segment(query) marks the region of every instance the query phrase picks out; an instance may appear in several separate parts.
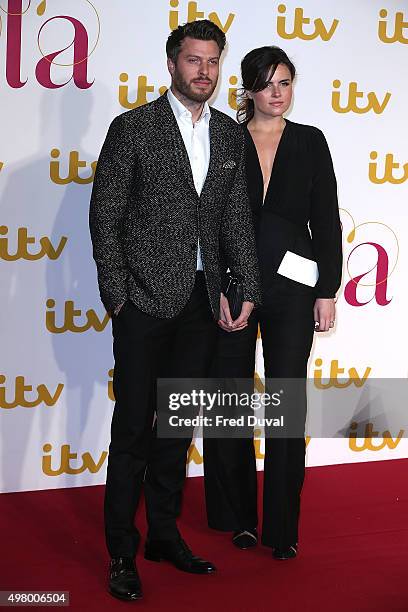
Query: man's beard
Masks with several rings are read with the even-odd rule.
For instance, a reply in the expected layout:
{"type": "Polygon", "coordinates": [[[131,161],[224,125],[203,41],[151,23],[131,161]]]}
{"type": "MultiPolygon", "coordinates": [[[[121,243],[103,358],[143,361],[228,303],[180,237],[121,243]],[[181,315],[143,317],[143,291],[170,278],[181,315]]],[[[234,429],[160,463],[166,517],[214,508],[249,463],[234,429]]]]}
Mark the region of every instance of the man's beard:
{"type": "Polygon", "coordinates": [[[176,69],[173,75],[173,82],[176,89],[184,96],[189,100],[200,103],[206,102],[212,95],[214,91],[216,86],[216,82],[212,83],[212,87],[206,92],[201,93],[193,90],[191,84],[183,79],[183,77],[178,73],[176,69]]]}

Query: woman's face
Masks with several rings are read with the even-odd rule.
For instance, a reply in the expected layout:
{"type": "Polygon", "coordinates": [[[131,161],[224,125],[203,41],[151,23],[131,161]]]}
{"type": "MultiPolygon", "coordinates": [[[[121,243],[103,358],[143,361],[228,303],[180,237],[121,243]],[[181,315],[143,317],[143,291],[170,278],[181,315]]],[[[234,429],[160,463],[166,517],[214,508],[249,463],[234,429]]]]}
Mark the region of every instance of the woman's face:
{"type": "Polygon", "coordinates": [[[255,108],[255,112],[272,117],[277,117],[282,115],[289,107],[291,103],[293,90],[292,78],[289,70],[287,66],[279,63],[273,76],[271,76],[266,87],[262,90],[258,92],[248,92],[249,97],[253,99],[255,108]]]}

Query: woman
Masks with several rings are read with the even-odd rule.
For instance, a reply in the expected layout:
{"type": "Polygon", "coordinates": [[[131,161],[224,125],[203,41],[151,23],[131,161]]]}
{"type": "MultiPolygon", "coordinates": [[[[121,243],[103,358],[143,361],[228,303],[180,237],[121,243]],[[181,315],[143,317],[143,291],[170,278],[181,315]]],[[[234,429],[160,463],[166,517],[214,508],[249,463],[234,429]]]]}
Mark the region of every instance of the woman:
{"type": "MultiPolygon", "coordinates": [[[[295,67],[282,49],[272,46],[255,49],[246,55],[241,65],[244,94],[238,112],[238,121],[242,123],[246,142],[246,166],[249,195],[255,224],[264,303],[251,316],[246,327],[230,332],[222,320],[216,363],[217,377],[253,377],[258,323],[261,331],[266,378],[295,379],[301,382],[301,391],[290,405],[303,433],[306,413],[305,380],[307,376],[307,364],[315,331],[325,332],[335,325],[335,295],[340,285],[342,264],[341,231],[338,209],[336,181],[330,154],[324,135],[315,127],[294,123],[283,117],[291,105],[295,67]]],[[[209,525],[214,528],[233,532],[233,543],[240,548],[247,548],[257,543],[256,463],[253,440],[249,439],[205,439],[204,444],[206,499],[209,525]]],[[[278,559],[290,559],[297,555],[299,509],[305,462],[305,442],[302,432],[296,437],[286,438],[266,437],[265,444],[262,544],[272,548],[273,556],[278,559]]]]}

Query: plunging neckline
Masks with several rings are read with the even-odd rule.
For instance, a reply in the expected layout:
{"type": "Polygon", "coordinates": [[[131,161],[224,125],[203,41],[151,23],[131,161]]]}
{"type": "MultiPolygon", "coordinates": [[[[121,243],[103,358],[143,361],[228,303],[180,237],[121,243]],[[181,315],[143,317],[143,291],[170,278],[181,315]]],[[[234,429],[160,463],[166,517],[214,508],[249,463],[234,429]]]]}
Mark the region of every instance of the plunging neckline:
{"type": "Polygon", "coordinates": [[[264,191],[264,178],[260,161],[257,148],[251,133],[248,127],[248,123],[244,124],[250,138],[255,154],[258,168],[262,181],[262,207],[267,202],[275,169],[279,155],[281,147],[281,145],[287,131],[287,128],[290,123],[289,119],[285,119],[285,125],[281,134],[279,142],[276,149],[275,156],[273,162],[271,171],[269,177],[268,185],[265,194],[264,191]]]}

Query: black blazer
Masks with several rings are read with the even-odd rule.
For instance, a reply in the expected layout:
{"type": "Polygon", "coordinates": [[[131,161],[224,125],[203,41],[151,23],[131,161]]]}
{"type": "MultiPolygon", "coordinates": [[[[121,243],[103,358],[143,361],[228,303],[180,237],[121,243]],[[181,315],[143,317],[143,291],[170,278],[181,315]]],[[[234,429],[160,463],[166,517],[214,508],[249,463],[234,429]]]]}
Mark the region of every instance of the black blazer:
{"type": "Polygon", "coordinates": [[[333,298],[340,285],[342,265],[342,241],[337,196],[337,186],[330,152],[323,133],[317,128],[292,122],[286,119],[286,125],[278,147],[268,188],[263,205],[263,179],[256,148],[245,123],[242,127],[245,135],[246,149],[246,169],[248,188],[256,229],[257,245],[263,292],[266,299],[268,292],[276,290],[295,294],[315,292],[316,297],[333,298]],[[320,277],[315,289],[280,276],[276,272],[287,250],[317,262],[320,277]]]}
{"type": "Polygon", "coordinates": [[[225,252],[229,267],[243,279],[245,299],[258,303],[260,299],[259,276],[254,234],[245,178],[244,136],[241,129],[231,118],[211,108],[210,131],[210,164],[200,197],[195,189],[187,151],[166,94],[149,104],[122,114],[112,122],[98,161],[90,206],[90,227],[101,298],[108,312],[128,299],[144,312],[162,318],[171,318],[180,313],[188,300],[195,282],[197,243],[199,237],[205,277],[214,318],[219,317],[220,275],[220,247],[225,252]]]}

